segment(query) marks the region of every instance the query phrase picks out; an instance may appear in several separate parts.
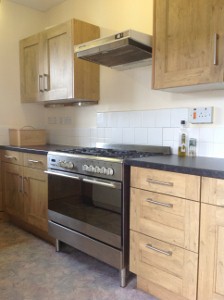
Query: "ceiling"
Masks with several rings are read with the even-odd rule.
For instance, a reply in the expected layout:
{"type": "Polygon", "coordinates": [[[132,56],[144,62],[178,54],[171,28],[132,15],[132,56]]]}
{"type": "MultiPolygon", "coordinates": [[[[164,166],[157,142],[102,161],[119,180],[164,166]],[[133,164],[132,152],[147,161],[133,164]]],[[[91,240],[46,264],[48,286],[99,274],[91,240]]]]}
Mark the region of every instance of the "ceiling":
{"type": "Polygon", "coordinates": [[[37,10],[42,11],[46,11],[55,6],[67,0],[8,0],[28,7],[37,10]]]}

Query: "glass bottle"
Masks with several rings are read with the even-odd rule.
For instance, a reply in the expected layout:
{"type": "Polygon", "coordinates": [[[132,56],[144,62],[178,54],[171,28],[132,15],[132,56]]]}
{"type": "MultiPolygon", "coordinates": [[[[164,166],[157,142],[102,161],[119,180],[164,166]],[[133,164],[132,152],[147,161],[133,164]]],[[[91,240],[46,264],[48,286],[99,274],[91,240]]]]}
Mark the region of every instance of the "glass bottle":
{"type": "Polygon", "coordinates": [[[196,156],[196,152],[197,140],[194,138],[190,138],[189,141],[189,156],[194,156],[192,157],[196,156]]]}
{"type": "Polygon", "coordinates": [[[185,120],[181,120],[180,136],[179,139],[178,156],[183,157],[185,157],[187,154],[187,135],[186,124],[185,120]]]}

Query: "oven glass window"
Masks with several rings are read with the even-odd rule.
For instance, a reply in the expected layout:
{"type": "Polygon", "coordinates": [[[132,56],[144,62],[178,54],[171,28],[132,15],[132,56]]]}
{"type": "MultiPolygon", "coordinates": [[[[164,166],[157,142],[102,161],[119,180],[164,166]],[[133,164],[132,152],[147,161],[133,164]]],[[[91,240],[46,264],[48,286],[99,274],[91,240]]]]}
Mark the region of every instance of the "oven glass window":
{"type": "Polygon", "coordinates": [[[60,224],[101,241],[119,248],[121,243],[121,238],[122,194],[122,190],[112,188],[68,178],[51,175],[49,177],[49,202],[48,206],[50,219],[60,224]]]}

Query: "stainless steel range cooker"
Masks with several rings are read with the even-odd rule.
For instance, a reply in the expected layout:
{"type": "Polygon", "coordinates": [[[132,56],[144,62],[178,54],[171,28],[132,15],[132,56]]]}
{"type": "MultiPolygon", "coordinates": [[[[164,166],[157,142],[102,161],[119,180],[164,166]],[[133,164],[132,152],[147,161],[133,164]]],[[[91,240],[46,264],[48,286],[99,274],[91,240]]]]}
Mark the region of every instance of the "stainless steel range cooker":
{"type": "Polygon", "coordinates": [[[128,268],[129,254],[129,187],[130,171],[128,166],[124,164],[126,158],[134,157],[132,158],[154,155],[161,155],[170,154],[170,148],[166,147],[123,145],[108,145],[104,144],[94,148],[83,148],[77,147],[73,148],[69,148],[48,153],[48,187],[49,192],[48,203],[48,226],[49,234],[56,239],[56,251],[60,251],[60,243],[63,242],[76,248],[120,270],[121,279],[120,284],[123,288],[126,284],[126,280],[128,268]]]}

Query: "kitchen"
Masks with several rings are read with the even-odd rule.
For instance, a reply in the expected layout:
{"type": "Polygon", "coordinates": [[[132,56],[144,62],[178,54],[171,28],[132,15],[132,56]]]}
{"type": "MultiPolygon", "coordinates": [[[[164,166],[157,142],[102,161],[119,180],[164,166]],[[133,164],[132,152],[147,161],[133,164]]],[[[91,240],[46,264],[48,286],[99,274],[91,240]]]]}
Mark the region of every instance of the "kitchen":
{"type": "Polygon", "coordinates": [[[223,109],[220,101],[223,94],[223,90],[197,93],[174,93],[151,90],[151,67],[147,67],[119,72],[101,66],[100,101],[98,105],[82,107],[67,107],[45,108],[38,104],[20,104],[19,77],[19,51],[18,44],[19,40],[42,30],[47,27],[64,22],[72,18],[81,19],[101,27],[101,36],[129,28],[152,34],[153,1],[132,2],[122,1],[114,1],[105,5],[105,1],[66,1],[46,12],[43,13],[6,1],[1,1],[1,20],[2,40],[1,55],[2,66],[1,71],[4,84],[1,88],[1,95],[2,99],[1,120],[1,144],[8,145],[8,128],[20,128],[26,125],[31,125],[37,128],[46,128],[49,136],[49,143],[54,144],[92,146],[96,142],[151,144],[171,146],[175,154],[177,151],[178,137],[177,133],[181,119],[186,119],[188,115],[188,107],[214,106],[214,123],[210,125],[190,125],[189,131],[191,137],[198,139],[197,151],[198,156],[223,157],[223,109]]]}

